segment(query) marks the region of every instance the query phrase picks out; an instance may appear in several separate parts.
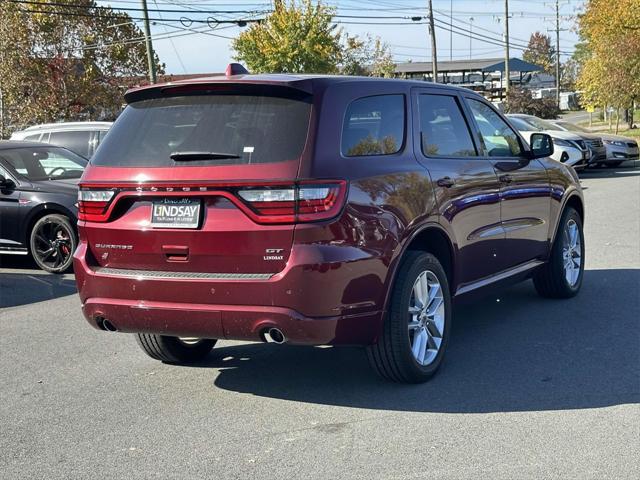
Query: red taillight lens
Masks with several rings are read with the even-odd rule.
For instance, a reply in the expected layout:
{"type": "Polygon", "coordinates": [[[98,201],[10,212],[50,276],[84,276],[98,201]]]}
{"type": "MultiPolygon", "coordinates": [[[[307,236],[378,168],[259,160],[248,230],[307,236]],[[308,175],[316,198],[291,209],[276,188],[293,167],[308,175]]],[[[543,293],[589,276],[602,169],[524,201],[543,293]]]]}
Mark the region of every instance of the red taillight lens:
{"type": "Polygon", "coordinates": [[[268,189],[264,188],[242,189],[237,192],[238,196],[258,215],[255,220],[261,223],[277,223],[310,222],[330,219],[337,215],[341,208],[346,194],[346,182],[340,180],[339,182],[315,183],[304,183],[288,188],[279,188],[268,189]]]}
{"type": "Polygon", "coordinates": [[[78,219],[88,221],[105,221],[105,213],[110,202],[115,192],[111,190],[84,190],[80,189],[78,193],[78,219]]]}

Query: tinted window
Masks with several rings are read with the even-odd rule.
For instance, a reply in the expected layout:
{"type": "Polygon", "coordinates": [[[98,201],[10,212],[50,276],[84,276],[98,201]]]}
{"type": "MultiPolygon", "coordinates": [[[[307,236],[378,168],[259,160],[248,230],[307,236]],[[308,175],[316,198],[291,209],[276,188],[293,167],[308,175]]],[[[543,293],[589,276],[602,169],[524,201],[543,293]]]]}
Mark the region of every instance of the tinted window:
{"type": "Polygon", "coordinates": [[[517,130],[521,132],[532,131],[537,131],[538,129],[532,125],[521,119],[517,117],[509,117],[509,121],[517,130]]]}
{"type": "Polygon", "coordinates": [[[404,95],[381,95],[362,98],[354,101],[349,105],[345,117],[342,134],[341,149],[343,155],[350,156],[383,155],[397,153],[401,148],[404,140],[405,122],[404,95]]]}
{"type": "Polygon", "coordinates": [[[521,153],[521,147],[517,136],[513,130],[508,125],[493,109],[483,102],[469,99],[468,103],[473,113],[489,156],[519,156],[521,153]]]}
{"type": "Polygon", "coordinates": [[[465,157],[477,155],[469,130],[456,99],[451,96],[422,94],[419,98],[419,106],[422,152],[428,156],[442,156],[465,157]]]}
{"type": "Polygon", "coordinates": [[[310,98],[299,99],[265,95],[219,94],[161,98],[141,101],[130,104],[123,112],[104,138],[92,159],[94,165],[170,167],[179,163],[171,159],[171,155],[180,152],[204,152],[224,154],[214,159],[189,160],[180,162],[180,166],[268,163],[295,160],[301,156],[306,140],[310,114],[310,98]]]}
{"type": "Polygon", "coordinates": [[[52,132],[48,143],[55,145],[64,147],[86,157],[89,157],[89,149],[90,131],[64,131],[62,132],[52,132]]]}
{"type": "Polygon", "coordinates": [[[0,158],[13,168],[16,173],[30,180],[63,179],[76,178],[80,177],[87,163],[85,160],[72,152],[63,149],[46,147],[39,147],[35,148],[23,148],[9,149],[0,151],[0,158]]]}

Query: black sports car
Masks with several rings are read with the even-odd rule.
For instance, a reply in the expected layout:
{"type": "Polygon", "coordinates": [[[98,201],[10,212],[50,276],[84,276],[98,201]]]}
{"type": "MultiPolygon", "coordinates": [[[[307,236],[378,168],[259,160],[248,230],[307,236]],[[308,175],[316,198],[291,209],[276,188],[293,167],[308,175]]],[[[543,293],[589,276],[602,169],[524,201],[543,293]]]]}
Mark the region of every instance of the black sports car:
{"type": "Polygon", "coordinates": [[[38,266],[49,272],[62,273],[71,267],[73,253],[77,244],[77,184],[87,163],[84,158],[64,148],[34,142],[12,141],[0,141],[0,254],[25,255],[31,254],[38,266]]]}

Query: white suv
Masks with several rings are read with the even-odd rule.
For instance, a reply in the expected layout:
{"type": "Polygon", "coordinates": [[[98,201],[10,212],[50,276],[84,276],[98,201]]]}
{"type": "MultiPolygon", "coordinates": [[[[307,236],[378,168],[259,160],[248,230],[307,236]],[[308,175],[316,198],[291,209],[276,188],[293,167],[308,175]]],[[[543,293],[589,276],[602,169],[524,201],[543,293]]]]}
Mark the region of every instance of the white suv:
{"type": "Polygon", "coordinates": [[[105,136],[113,122],[66,122],[64,123],[54,123],[31,126],[24,130],[14,132],[11,137],[11,140],[20,140],[33,141],[52,144],[58,146],[64,147],[88,159],[93,155],[99,144],[105,136]]]}

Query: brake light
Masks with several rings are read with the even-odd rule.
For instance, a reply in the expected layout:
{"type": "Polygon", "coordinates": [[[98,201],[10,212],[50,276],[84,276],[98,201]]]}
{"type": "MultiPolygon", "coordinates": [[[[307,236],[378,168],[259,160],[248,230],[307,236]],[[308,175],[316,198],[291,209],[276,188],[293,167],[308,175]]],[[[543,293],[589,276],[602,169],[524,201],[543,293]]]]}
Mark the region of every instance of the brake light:
{"type": "Polygon", "coordinates": [[[88,221],[104,221],[104,215],[108,205],[114,194],[114,191],[110,190],[78,190],[78,219],[88,221]]]}
{"type": "Polygon", "coordinates": [[[281,188],[268,189],[264,188],[241,189],[237,193],[257,216],[255,220],[261,223],[276,223],[311,222],[329,219],[337,215],[343,204],[346,192],[346,182],[340,181],[323,184],[305,183],[285,189],[281,188]]]}

